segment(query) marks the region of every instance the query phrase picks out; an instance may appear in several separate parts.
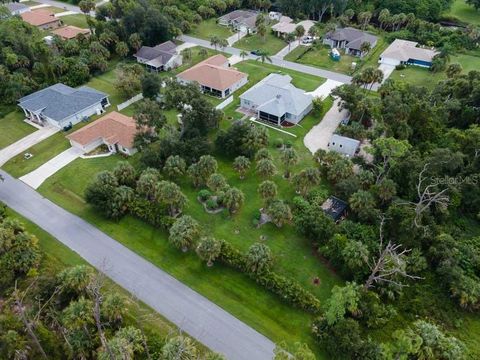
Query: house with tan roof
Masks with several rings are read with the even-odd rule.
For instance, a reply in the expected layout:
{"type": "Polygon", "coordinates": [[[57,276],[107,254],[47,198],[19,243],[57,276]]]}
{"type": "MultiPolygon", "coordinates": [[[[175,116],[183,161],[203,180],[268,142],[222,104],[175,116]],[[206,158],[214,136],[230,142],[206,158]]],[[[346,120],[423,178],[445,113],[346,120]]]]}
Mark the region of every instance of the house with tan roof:
{"type": "Polygon", "coordinates": [[[227,58],[220,54],[211,57],[199,63],[177,75],[177,81],[183,84],[194,83],[198,83],[201,89],[201,91],[210,95],[222,98],[228,97],[230,95],[235,91],[247,83],[248,79],[248,75],[235,69],[231,68],[227,58]]]}
{"type": "Polygon", "coordinates": [[[379,63],[382,64],[394,66],[401,65],[414,65],[422,67],[431,67],[433,59],[437,53],[435,50],[427,48],[419,47],[417,42],[409,41],[400,39],[396,39],[390,45],[380,56],[379,63]]]}
{"type": "Polygon", "coordinates": [[[59,18],[55,17],[54,13],[50,11],[42,9],[38,9],[38,10],[27,12],[20,14],[23,20],[24,21],[40,29],[44,30],[55,29],[61,26],[61,22],[59,18]]]}
{"type": "Polygon", "coordinates": [[[52,31],[53,34],[56,35],[65,40],[68,40],[73,39],[80,35],[80,34],[84,36],[88,37],[91,33],[89,29],[85,29],[74,26],[69,25],[57,29],[52,31]]]}
{"type": "Polygon", "coordinates": [[[120,152],[127,155],[132,155],[137,151],[134,147],[134,139],[137,131],[135,119],[114,111],[107,114],[101,118],[91,123],[67,136],[72,146],[81,150],[85,153],[87,153],[102,145],[106,145],[111,152],[120,152]]]}
{"type": "Polygon", "coordinates": [[[271,27],[272,31],[278,36],[283,37],[290,33],[295,34],[295,30],[298,26],[302,26],[305,30],[305,34],[307,34],[311,27],[315,26],[315,22],[311,20],[306,20],[302,21],[298,22],[300,23],[295,23],[292,21],[281,21],[271,27]]]}

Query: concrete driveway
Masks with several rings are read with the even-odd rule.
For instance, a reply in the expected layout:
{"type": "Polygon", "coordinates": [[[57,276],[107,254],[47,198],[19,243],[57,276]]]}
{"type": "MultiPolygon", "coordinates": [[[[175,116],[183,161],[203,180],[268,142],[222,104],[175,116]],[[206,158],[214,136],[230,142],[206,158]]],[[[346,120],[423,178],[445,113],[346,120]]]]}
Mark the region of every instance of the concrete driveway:
{"type": "Polygon", "coordinates": [[[21,177],[19,179],[34,189],[37,189],[45,180],[70,163],[81,156],[84,153],[80,150],[72,147],[53,158],[35,170],[21,177]]]}
{"type": "Polygon", "coordinates": [[[346,110],[340,111],[338,106],[340,101],[336,99],[330,110],[326,113],[324,117],[319,124],[313,127],[307,134],[304,139],[304,143],[307,148],[314,154],[318,149],[328,150],[327,146],[332,136],[342,120],[349,114],[346,110]]]}
{"type": "Polygon", "coordinates": [[[306,92],[306,94],[312,95],[314,98],[317,97],[321,98],[322,100],[330,95],[331,91],[337,87],[343,85],[343,83],[338,81],[327,79],[325,82],[312,92],[306,92]]]}
{"type": "Polygon", "coordinates": [[[274,57],[281,59],[282,59],[289,53],[299,46],[300,46],[300,42],[298,41],[294,41],[289,45],[285,46],[284,48],[274,55],[274,57]]]}
{"type": "Polygon", "coordinates": [[[228,360],[265,360],[273,358],[274,343],[212,302],[124,246],[82,219],[68,212],[47,199],[22,182],[13,178],[4,171],[0,171],[5,180],[0,186],[0,198],[5,204],[43,229],[79,255],[118,284],[133,294],[141,301],[148,305],[181,329],[214,351],[224,354],[228,360]]]}
{"type": "Polygon", "coordinates": [[[383,79],[382,83],[383,82],[389,78],[389,77],[395,69],[396,68],[394,65],[382,64],[380,65],[379,65],[378,69],[382,71],[384,75],[383,79]]]}
{"type": "Polygon", "coordinates": [[[54,127],[46,126],[28,135],[14,143],[0,150],[0,166],[2,166],[9,160],[17,155],[22,153],[29,149],[29,148],[46,139],[60,130],[54,127]]]}
{"type": "Polygon", "coordinates": [[[247,33],[245,32],[238,32],[234,34],[227,38],[227,43],[228,41],[229,46],[231,46],[238,41],[247,35],[247,33]]]}

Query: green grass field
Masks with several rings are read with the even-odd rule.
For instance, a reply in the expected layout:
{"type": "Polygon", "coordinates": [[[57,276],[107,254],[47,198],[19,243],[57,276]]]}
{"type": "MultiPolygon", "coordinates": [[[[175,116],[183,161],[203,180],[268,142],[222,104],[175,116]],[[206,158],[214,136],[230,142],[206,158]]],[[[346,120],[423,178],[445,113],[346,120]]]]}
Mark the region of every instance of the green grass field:
{"type": "Polygon", "coordinates": [[[343,54],[343,49],[341,52],[341,59],[337,61],[332,60],[329,55],[330,47],[321,45],[321,44],[310,47],[300,46],[289,53],[285,58],[286,60],[317,67],[350,75],[355,72],[366,66],[378,66],[377,62],[379,55],[387,46],[381,37],[379,39],[377,46],[368,54],[362,59],[358,57],[343,54]],[[351,67],[354,61],[356,64],[355,68],[351,67]]]}
{"type": "MultiPolygon", "coordinates": [[[[38,9],[39,10],[45,10],[49,11],[53,13],[61,13],[67,11],[67,10],[62,8],[53,6],[48,6],[50,7],[46,7],[38,9]]],[[[35,11],[37,10],[32,10],[35,11]]]]}
{"type": "MultiPolygon", "coordinates": [[[[307,342],[315,349],[309,330],[311,316],[286,304],[242,274],[218,264],[209,269],[199,261],[195,254],[178,252],[168,244],[166,233],[151,227],[143,222],[128,216],[118,222],[112,222],[104,219],[92,210],[83,199],[84,188],[98,171],[113,168],[120,157],[114,156],[106,158],[75,161],[46,181],[39,190],[42,194],[68,210],[79,215],[139,254],[199,292],[242,320],[275,341],[286,340],[291,344],[297,341],[307,342]]],[[[262,236],[275,254],[275,270],[295,279],[323,301],[328,298],[333,285],[341,283],[340,279],[312,254],[312,245],[297,233],[291,225],[279,229],[269,223],[259,229],[253,226],[253,215],[261,205],[256,192],[259,179],[251,172],[245,181],[240,181],[231,168],[231,162],[218,155],[219,171],[226,176],[230,185],[239,187],[246,195],[247,201],[241,212],[232,219],[224,213],[212,215],[206,213],[196,199],[198,189],[194,189],[188,181],[180,181],[183,190],[190,200],[185,212],[195,217],[205,227],[205,232],[229,241],[241,250],[245,250],[262,236]],[[319,277],[322,283],[318,286],[313,284],[314,277],[319,277]]],[[[290,140],[298,151],[301,161],[300,168],[312,163],[311,156],[303,145],[303,136],[311,126],[319,122],[322,115],[310,115],[302,122],[302,126],[291,130],[299,136],[295,138],[270,130],[271,140],[280,137],[290,140]]],[[[284,199],[291,200],[295,195],[290,183],[281,176],[281,166],[279,165],[279,174],[274,178],[284,199]]],[[[294,80],[313,90],[324,79],[302,76],[294,80]]],[[[271,68],[255,62],[242,63],[243,70],[271,72],[271,68]]],[[[272,153],[279,164],[280,151],[271,148],[272,153]]],[[[325,108],[325,112],[332,103],[328,98],[325,108]]],[[[228,126],[228,121],[223,121],[222,127],[228,126]]]]}
{"type": "MultiPolygon", "coordinates": [[[[390,77],[389,79],[405,81],[412,84],[432,88],[436,85],[438,81],[446,79],[446,75],[445,72],[440,72],[436,73],[432,72],[428,69],[415,66],[410,66],[403,70],[395,70],[390,77]]],[[[451,56],[450,63],[459,63],[463,69],[463,73],[467,73],[470,71],[480,69],[480,56],[461,54],[451,56]]]]}
{"type": "Polygon", "coordinates": [[[0,149],[1,149],[15,142],[28,135],[36,130],[34,127],[28,124],[23,121],[25,117],[22,111],[18,109],[15,109],[10,112],[8,112],[5,116],[0,118],[0,149]]]}
{"type": "Polygon", "coordinates": [[[266,51],[270,56],[274,55],[286,46],[288,44],[283,40],[274,35],[268,27],[264,40],[260,35],[256,34],[252,35],[248,35],[236,42],[233,46],[237,48],[246,50],[247,51],[259,50],[260,49],[266,51]]]}
{"type": "Polygon", "coordinates": [[[194,26],[189,35],[191,35],[202,39],[209,40],[214,36],[218,36],[220,38],[226,39],[235,33],[228,27],[219,25],[216,18],[212,18],[203,21],[198,24],[194,26]]]}
{"type": "Polygon", "coordinates": [[[480,11],[476,10],[473,6],[467,4],[465,0],[454,0],[451,9],[445,15],[449,17],[454,17],[463,22],[469,24],[480,25],[480,11]]]}
{"type": "Polygon", "coordinates": [[[76,26],[82,28],[87,28],[89,27],[87,22],[86,17],[84,14],[76,14],[74,15],[70,15],[64,16],[60,18],[65,25],[69,25],[76,26]]]}

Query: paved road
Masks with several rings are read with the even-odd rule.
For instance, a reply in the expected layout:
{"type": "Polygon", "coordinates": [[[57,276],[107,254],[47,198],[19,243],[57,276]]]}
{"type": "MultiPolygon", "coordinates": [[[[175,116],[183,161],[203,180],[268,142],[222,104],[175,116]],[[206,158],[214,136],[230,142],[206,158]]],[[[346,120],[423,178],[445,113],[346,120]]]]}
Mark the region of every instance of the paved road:
{"type": "Polygon", "coordinates": [[[21,177],[20,180],[30,186],[34,189],[37,189],[45,180],[70,163],[81,156],[83,153],[83,151],[77,148],[72,147],[59,154],[39,167],[35,170],[21,177]]]}
{"type": "Polygon", "coordinates": [[[125,247],[93,226],[49,201],[22,182],[13,178],[4,172],[0,171],[6,180],[0,186],[0,199],[10,207],[42,228],[78,254],[121,286],[133,293],[142,301],[150,306],[184,331],[213,350],[225,354],[229,360],[264,360],[273,358],[274,343],[191,289],[125,247]]]}
{"type": "MultiPolygon", "coordinates": [[[[317,68],[310,66],[288,61],[272,56],[272,64],[282,67],[308,74],[317,76],[336,81],[343,83],[351,83],[351,77],[346,75],[330,71],[317,68]]],[[[207,40],[199,39],[191,36],[183,35],[179,39],[185,42],[194,43],[200,46],[213,49],[215,48],[209,44],[211,43],[207,40]]],[[[239,55],[242,50],[230,46],[221,49],[221,51],[234,55],[239,55]]],[[[258,57],[250,55],[245,59],[257,59],[258,57]]]]}
{"type": "Polygon", "coordinates": [[[19,154],[25,151],[36,144],[46,139],[60,130],[52,127],[46,126],[28,135],[14,143],[0,150],[0,166],[2,166],[9,160],[19,154]]]}

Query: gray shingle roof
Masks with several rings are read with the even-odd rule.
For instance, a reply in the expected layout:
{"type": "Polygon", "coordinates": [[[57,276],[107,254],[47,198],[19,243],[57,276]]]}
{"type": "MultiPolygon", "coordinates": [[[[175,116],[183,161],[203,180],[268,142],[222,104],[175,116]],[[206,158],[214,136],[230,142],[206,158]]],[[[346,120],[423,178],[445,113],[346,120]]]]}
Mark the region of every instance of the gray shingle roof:
{"type": "Polygon", "coordinates": [[[134,56],[138,58],[147,59],[145,60],[154,61],[157,66],[166,64],[172,57],[176,55],[176,51],[177,45],[171,41],[166,42],[161,44],[154,47],[142,46],[134,56]]]}
{"type": "Polygon", "coordinates": [[[289,75],[270,74],[265,78],[240,96],[240,98],[250,101],[258,105],[258,110],[266,112],[274,115],[281,116],[287,112],[294,115],[299,115],[312,103],[312,97],[308,95],[302,90],[295,87],[290,83],[292,79],[289,75]]]}
{"type": "Polygon", "coordinates": [[[334,31],[330,32],[326,34],[326,38],[337,41],[346,41],[349,48],[357,50],[360,50],[361,44],[367,41],[372,47],[378,38],[373,35],[351,27],[345,27],[347,28],[338,29],[334,31]]]}
{"type": "Polygon", "coordinates": [[[0,4],[0,5],[4,5],[11,13],[13,13],[20,10],[29,9],[29,7],[21,3],[13,2],[12,3],[2,4],[0,4]]]}
{"type": "Polygon", "coordinates": [[[19,99],[19,106],[30,111],[35,112],[42,110],[42,114],[55,121],[61,121],[101,101],[109,95],[86,86],[75,89],[63,84],[56,84],[19,99]]]}

